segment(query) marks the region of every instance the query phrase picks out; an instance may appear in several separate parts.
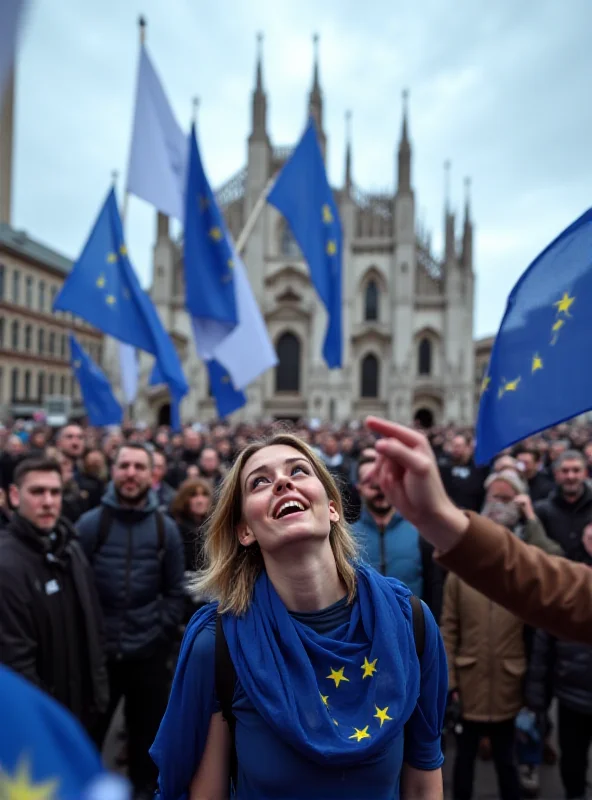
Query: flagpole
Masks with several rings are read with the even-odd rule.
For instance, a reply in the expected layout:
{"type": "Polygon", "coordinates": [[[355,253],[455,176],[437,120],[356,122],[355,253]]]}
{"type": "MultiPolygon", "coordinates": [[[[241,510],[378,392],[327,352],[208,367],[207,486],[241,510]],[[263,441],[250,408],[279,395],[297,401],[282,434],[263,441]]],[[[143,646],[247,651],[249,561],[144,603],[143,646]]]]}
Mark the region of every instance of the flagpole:
{"type": "Polygon", "coordinates": [[[267,201],[267,197],[274,185],[276,179],[274,175],[268,182],[254,205],[248,218],[236,242],[235,246],[238,254],[241,254],[256,224],[267,201]]]}

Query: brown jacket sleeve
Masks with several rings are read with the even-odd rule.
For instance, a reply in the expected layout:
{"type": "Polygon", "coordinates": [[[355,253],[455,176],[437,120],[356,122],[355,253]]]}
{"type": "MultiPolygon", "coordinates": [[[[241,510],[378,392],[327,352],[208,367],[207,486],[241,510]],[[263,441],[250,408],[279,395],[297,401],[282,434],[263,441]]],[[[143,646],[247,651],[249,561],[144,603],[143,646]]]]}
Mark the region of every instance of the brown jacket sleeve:
{"type": "Polygon", "coordinates": [[[508,530],[472,512],[467,512],[470,522],[469,527],[458,544],[444,554],[436,554],[438,563],[461,577],[464,581],[532,626],[543,628],[560,638],[592,644],[592,567],[547,554],[521,541],[508,530]]]}

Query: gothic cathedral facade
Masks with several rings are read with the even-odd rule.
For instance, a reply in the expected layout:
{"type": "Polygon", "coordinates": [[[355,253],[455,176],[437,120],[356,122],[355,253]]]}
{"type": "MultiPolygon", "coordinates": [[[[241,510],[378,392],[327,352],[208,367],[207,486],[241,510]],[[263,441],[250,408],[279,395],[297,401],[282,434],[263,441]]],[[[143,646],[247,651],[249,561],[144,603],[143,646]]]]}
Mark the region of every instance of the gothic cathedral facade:
{"type": "MultiPolygon", "coordinates": [[[[425,425],[448,423],[473,424],[475,409],[475,370],[473,346],[474,286],[472,224],[467,200],[462,231],[457,239],[454,214],[446,210],[444,256],[440,259],[433,256],[428,238],[418,233],[412,177],[412,159],[407,108],[404,99],[396,189],[392,195],[363,194],[353,183],[351,149],[348,141],[343,186],[334,190],[344,233],[343,293],[344,368],[330,371],[323,362],[321,353],[327,317],[309,281],[306,263],[277,209],[265,203],[242,250],[249,278],[277,352],[279,364],[247,389],[248,404],[234,415],[237,420],[251,421],[274,418],[320,418],[338,423],[376,414],[408,424],[416,420],[425,425]]],[[[183,273],[178,245],[170,238],[168,220],[159,214],[154,255],[154,276],[151,295],[181,354],[191,390],[183,402],[182,419],[188,421],[215,419],[215,408],[209,393],[207,372],[196,355],[184,302],[183,273]]],[[[274,147],[268,135],[267,102],[259,53],[252,103],[252,122],[246,167],[220,189],[217,196],[236,242],[264,190],[290,154],[289,148],[274,147]]],[[[167,422],[167,393],[156,386],[143,391],[136,404],[136,418],[152,422],[167,422]]],[[[315,120],[322,149],[326,148],[322,98],[316,57],[308,108],[315,120]]],[[[141,385],[147,386],[150,364],[142,364],[141,385]]]]}

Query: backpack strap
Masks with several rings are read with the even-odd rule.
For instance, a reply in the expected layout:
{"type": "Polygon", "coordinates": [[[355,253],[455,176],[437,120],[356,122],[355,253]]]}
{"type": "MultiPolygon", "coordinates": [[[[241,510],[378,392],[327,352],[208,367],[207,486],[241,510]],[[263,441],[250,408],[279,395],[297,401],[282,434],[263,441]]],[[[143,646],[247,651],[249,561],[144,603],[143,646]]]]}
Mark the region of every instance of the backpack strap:
{"type": "Polygon", "coordinates": [[[112,517],[111,509],[107,506],[103,504],[101,507],[98,529],[98,533],[92,553],[92,561],[94,559],[107,541],[111,527],[112,517]]]}
{"type": "Polygon", "coordinates": [[[424,610],[420,599],[416,595],[411,595],[410,600],[412,611],[412,615],[415,643],[417,656],[421,661],[425,647],[425,637],[426,631],[424,610]]]}
{"type": "Polygon", "coordinates": [[[230,769],[230,777],[236,791],[238,767],[235,738],[236,719],[232,710],[232,706],[237,676],[224,633],[219,612],[216,616],[215,647],[215,684],[217,697],[220,704],[223,717],[228,724],[231,740],[230,769]]]}

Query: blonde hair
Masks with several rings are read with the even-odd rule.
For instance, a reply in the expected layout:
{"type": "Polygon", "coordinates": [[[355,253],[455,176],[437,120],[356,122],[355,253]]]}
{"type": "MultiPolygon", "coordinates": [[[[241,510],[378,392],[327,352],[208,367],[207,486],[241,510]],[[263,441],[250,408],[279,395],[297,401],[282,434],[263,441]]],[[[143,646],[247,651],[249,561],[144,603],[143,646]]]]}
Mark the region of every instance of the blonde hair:
{"type": "Polygon", "coordinates": [[[356,590],[355,561],[358,555],[358,549],[352,533],[344,520],[343,504],[339,488],[324,464],[309,446],[298,437],[287,433],[278,433],[265,440],[249,444],[241,452],[221,485],[208,525],[205,540],[206,569],[197,577],[192,588],[198,595],[218,600],[220,613],[229,612],[238,615],[245,613],[249,606],[257,577],[265,569],[263,558],[258,543],[245,548],[239,541],[237,529],[242,519],[242,489],[240,479],[242,470],[249,459],[263,448],[276,445],[289,446],[300,452],[310,463],[326,492],[328,499],[334,503],[339,516],[339,521],[331,523],[329,539],[336,563],[338,574],[347,587],[349,603],[354,599],[356,590]]]}

